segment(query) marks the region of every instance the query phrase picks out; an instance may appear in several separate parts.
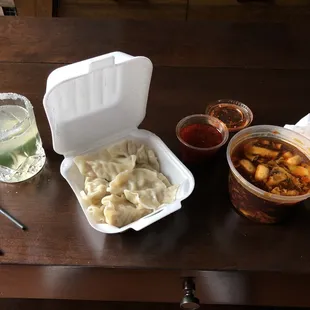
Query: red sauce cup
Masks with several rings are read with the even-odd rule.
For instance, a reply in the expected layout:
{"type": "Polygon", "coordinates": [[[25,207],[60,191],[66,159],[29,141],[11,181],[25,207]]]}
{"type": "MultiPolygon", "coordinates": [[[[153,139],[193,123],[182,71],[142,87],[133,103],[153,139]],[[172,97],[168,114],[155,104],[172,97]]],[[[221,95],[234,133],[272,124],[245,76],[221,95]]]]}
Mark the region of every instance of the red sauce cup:
{"type": "Polygon", "coordinates": [[[176,127],[176,133],[181,145],[181,158],[184,163],[192,164],[201,163],[214,156],[216,153],[228,140],[229,132],[225,124],[217,118],[203,114],[197,114],[188,116],[179,121],[176,127]]]}

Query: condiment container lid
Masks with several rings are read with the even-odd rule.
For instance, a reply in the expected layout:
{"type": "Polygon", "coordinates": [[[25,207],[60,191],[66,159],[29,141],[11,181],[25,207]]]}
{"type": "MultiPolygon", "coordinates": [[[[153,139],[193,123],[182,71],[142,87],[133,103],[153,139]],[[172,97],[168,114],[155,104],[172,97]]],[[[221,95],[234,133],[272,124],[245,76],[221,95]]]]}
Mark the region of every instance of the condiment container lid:
{"type": "Polygon", "coordinates": [[[206,111],[205,113],[209,115],[217,118],[224,122],[230,132],[235,132],[240,130],[250,125],[253,119],[253,114],[249,107],[243,103],[235,100],[227,99],[221,99],[207,105],[206,111]]]}
{"type": "Polygon", "coordinates": [[[65,156],[75,156],[94,147],[99,144],[104,144],[106,140],[112,137],[121,135],[138,127],[145,117],[148,96],[153,66],[150,60],[145,57],[134,57],[121,52],[113,52],[107,54],[64,66],[53,71],[49,76],[47,80],[46,92],[43,101],[44,106],[52,133],[53,147],[56,152],[65,156]]]}

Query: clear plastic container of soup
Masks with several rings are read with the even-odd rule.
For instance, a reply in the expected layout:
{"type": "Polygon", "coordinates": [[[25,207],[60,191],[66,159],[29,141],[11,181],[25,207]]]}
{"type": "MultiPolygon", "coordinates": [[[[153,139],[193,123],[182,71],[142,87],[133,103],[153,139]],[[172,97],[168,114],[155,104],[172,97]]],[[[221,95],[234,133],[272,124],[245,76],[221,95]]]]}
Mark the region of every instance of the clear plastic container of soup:
{"type": "Polygon", "coordinates": [[[227,148],[227,159],[230,167],[229,180],[229,191],[232,204],[239,213],[254,221],[262,223],[276,223],[282,221],[288,217],[296,204],[310,197],[310,140],[303,136],[293,131],[280,127],[268,125],[260,125],[244,129],[235,135],[231,140],[227,148]]]}

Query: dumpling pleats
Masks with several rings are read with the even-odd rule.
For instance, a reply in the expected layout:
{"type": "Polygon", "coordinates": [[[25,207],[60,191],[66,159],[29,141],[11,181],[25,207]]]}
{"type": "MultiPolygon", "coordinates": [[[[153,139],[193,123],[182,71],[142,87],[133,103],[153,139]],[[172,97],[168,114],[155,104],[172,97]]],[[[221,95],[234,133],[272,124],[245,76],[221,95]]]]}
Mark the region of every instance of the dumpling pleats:
{"type": "Polygon", "coordinates": [[[107,223],[114,226],[118,227],[122,227],[137,220],[146,215],[150,213],[150,210],[144,209],[138,209],[135,205],[131,203],[123,196],[118,196],[114,194],[107,196],[102,199],[102,203],[104,208],[104,215],[107,223]]]}

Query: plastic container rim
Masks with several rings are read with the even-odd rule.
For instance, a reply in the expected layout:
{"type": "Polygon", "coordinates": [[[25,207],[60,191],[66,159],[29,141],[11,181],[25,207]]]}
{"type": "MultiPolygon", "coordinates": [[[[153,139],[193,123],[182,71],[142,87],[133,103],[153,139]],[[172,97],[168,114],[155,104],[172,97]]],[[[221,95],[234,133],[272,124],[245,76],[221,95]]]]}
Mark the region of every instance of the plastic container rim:
{"type": "Polygon", "coordinates": [[[27,110],[27,115],[20,121],[7,131],[4,131],[4,134],[2,138],[1,136],[2,134],[0,130],[0,141],[5,141],[11,137],[11,133],[16,130],[24,124],[26,120],[31,120],[31,115],[33,111],[33,107],[29,99],[22,95],[16,93],[10,92],[6,92],[8,93],[0,93],[0,101],[7,100],[9,100],[13,101],[19,99],[22,101],[25,106],[26,112],[27,110]]]}

